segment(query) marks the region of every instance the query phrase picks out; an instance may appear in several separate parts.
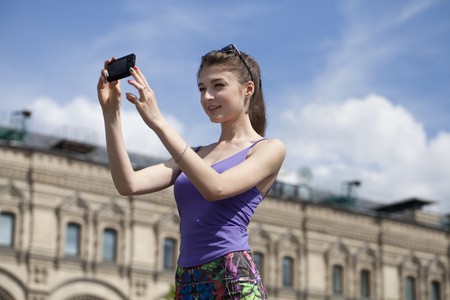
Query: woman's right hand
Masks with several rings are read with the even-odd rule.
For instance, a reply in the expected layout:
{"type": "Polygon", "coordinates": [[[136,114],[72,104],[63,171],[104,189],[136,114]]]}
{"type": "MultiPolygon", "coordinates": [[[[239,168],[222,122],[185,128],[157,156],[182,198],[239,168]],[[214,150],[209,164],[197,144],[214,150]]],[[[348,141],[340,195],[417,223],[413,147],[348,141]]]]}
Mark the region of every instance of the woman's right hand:
{"type": "Polygon", "coordinates": [[[101,73],[97,87],[98,98],[103,111],[103,113],[111,112],[115,112],[120,109],[121,101],[121,95],[120,82],[119,80],[111,82],[107,81],[108,74],[107,70],[108,68],[108,64],[112,61],[117,59],[114,57],[110,60],[106,60],[104,64],[104,68],[101,73]]]}

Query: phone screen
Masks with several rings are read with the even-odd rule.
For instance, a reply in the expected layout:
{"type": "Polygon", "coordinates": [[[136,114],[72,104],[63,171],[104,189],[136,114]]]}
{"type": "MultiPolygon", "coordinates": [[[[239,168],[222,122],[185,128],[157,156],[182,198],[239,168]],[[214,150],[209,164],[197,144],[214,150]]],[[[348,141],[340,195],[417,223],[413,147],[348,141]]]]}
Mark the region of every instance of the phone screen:
{"type": "Polygon", "coordinates": [[[109,65],[108,70],[110,76],[115,75],[122,73],[124,73],[127,69],[127,62],[126,58],[122,58],[120,59],[115,61],[109,65]]]}
{"type": "Polygon", "coordinates": [[[135,66],[135,54],[131,54],[124,57],[123,57],[111,62],[108,66],[108,71],[109,75],[108,80],[109,82],[127,77],[131,75],[129,71],[129,69],[135,66]]]}

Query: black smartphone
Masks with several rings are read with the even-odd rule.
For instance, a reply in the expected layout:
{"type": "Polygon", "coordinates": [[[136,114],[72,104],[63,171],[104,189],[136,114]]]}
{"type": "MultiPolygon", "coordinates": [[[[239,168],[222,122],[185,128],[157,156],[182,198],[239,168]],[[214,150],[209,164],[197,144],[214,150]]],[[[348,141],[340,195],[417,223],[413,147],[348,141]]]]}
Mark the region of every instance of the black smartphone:
{"type": "Polygon", "coordinates": [[[107,78],[108,82],[110,82],[121,79],[127,77],[131,75],[129,69],[135,67],[136,57],[133,53],[113,61],[108,64],[108,69],[109,77],[107,78]]]}

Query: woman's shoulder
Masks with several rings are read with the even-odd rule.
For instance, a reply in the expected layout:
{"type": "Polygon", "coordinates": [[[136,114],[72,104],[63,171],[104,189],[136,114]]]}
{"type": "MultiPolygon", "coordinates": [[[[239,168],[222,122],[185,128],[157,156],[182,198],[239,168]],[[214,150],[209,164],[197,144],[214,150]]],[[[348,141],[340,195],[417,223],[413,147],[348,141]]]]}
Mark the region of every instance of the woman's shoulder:
{"type": "Polygon", "coordinates": [[[261,155],[268,155],[275,156],[273,155],[279,156],[279,157],[284,159],[284,158],[286,154],[286,149],[285,145],[281,140],[277,139],[263,139],[259,141],[252,147],[250,154],[249,152],[249,156],[253,154],[254,153],[261,153],[261,155]]]}
{"type": "Polygon", "coordinates": [[[271,139],[263,138],[260,143],[264,145],[266,146],[264,147],[272,147],[281,148],[285,148],[285,144],[279,139],[273,138],[275,139],[271,139]]]}

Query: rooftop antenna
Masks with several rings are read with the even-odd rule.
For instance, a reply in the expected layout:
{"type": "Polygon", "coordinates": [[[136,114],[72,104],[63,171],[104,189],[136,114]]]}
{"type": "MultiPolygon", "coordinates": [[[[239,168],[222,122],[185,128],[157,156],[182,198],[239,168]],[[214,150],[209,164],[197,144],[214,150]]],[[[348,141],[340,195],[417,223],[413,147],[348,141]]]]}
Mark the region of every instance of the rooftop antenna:
{"type": "Polygon", "coordinates": [[[331,203],[335,203],[341,205],[351,206],[355,204],[357,198],[356,197],[356,191],[355,187],[359,187],[361,185],[361,181],[357,180],[351,180],[349,181],[344,181],[341,186],[341,195],[336,195],[332,196],[327,199],[326,200],[331,203]]]}
{"type": "Polygon", "coordinates": [[[350,181],[344,181],[342,185],[342,194],[346,196],[348,200],[352,200],[356,199],[356,187],[358,187],[361,185],[361,181],[357,180],[352,180],[350,181]]]}

